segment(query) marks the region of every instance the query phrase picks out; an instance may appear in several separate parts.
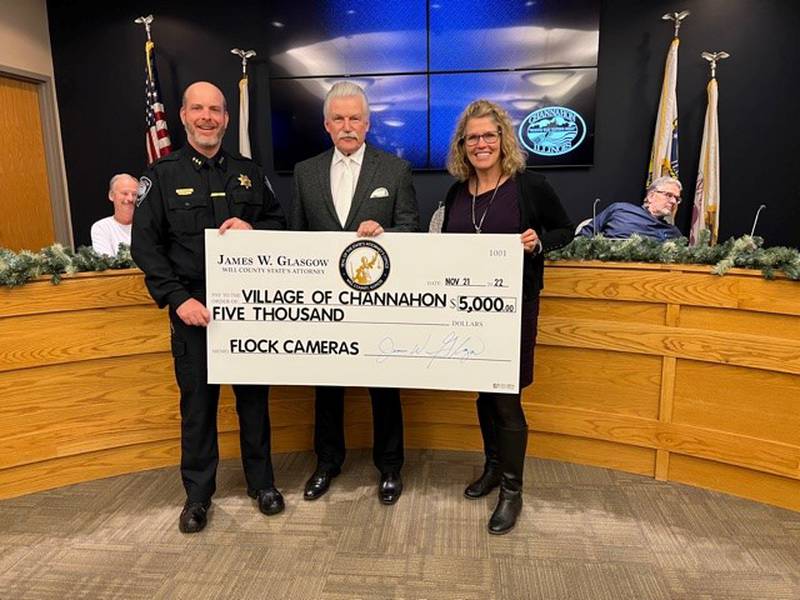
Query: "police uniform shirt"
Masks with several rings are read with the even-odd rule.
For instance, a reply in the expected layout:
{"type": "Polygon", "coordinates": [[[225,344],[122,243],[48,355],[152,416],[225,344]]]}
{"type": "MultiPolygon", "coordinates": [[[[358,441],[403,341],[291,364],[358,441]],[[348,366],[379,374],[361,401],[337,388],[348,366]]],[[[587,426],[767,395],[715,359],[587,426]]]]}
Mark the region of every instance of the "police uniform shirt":
{"type": "Polygon", "coordinates": [[[204,293],[205,267],[204,229],[217,228],[229,217],[236,217],[248,223],[255,229],[286,229],[284,215],[268,181],[257,164],[251,160],[222,151],[210,159],[187,146],[155,162],[141,179],[133,225],[131,251],[133,260],[145,274],[145,281],[151,295],[160,307],[169,304],[174,310],[191,297],[204,293]]]}

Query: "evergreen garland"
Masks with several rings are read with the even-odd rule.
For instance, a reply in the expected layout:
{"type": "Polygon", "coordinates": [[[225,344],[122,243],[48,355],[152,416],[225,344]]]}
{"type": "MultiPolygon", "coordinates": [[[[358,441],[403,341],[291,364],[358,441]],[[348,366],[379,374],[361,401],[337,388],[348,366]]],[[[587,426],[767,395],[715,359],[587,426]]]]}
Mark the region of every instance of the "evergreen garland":
{"type": "Polygon", "coordinates": [[[698,264],[713,265],[711,272],[717,275],[723,275],[732,268],[760,269],[765,279],[773,279],[779,271],[792,280],[800,280],[800,251],[787,247],[762,248],[763,238],[746,235],[736,239],[732,238],[714,246],[709,245],[710,233],[706,230],[701,233],[697,246],[689,246],[687,238],[683,237],[663,242],[636,235],[624,240],[610,239],[600,235],[592,237],[578,237],[565,247],[548,253],[546,257],[550,260],[596,260],[612,262],[638,262],[672,264],[698,264]]]}
{"type": "MultiPolygon", "coordinates": [[[[732,268],[760,269],[765,279],[772,279],[779,271],[792,280],[800,280],[800,251],[787,247],[762,248],[763,238],[746,235],[714,246],[709,245],[709,231],[703,231],[697,245],[689,246],[685,237],[663,242],[635,235],[625,240],[608,239],[600,235],[592,237],[577,237],[570,244],[545,256],[550,260],[595,260],[611,262],[644,262],[648,263],[713,265],[711,272],[721,276],[732,268]]],[[[53,284],[58,284],[64,274],[114,269],[124,269],[137,267],[131,259],[129,246],[120,243],[117,255],[112,257],[98,254],[92,248],[83,246],[74,251],[59,244],[54,244],[36,253],[25,250],[18,253],[0,247],[0,286],[10,287],[19,286],[37,277],[49,275],[53,284]]]]}
{"type": "Polygon", "coordinates": [[[129,246],[120,243],[117,255],[112,257],[98,254],[90,247],[83,246],[74,251],[59,244],[54,244],[36,253],[26,250],[17,253],[5,248],[0,248],[0,286],[12,287],[19,286],[37,277],[50,275],[53,284],[58,284],[64,274],[93,271],[104,271],[108,269],[121,269],[132,268],[136,266],[131,258],[129,246]]]}

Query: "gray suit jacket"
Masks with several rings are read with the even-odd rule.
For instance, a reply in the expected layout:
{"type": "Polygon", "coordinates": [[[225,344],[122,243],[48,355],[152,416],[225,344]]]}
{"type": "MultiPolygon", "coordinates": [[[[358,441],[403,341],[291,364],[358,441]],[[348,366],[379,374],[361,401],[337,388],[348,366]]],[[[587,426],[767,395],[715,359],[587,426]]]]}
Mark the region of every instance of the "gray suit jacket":
{"type": "Polygon", "coordinates": [[[418,211],[409,162],[367,145],[365,152],[351,206],[344,228],[340,223],[336,213],[331,192],[330,171],[334,148],[294,165],[293,202],[290,214],[290,229],[305,231],[356,231],[361,221],[375,220],[387,231],[417,231],[419,227],[418,211]],[[383,187],[387,193],[378,192],[383,187]]]}

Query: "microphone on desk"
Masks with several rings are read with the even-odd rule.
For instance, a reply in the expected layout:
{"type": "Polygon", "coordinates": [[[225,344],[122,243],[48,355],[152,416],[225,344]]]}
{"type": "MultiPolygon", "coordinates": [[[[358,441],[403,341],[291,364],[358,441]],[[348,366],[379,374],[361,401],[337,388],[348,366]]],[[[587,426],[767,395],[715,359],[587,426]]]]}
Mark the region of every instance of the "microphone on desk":
{"type": "Polygon", "coordinates": [[[750,236],[751,238],[755,235],[754,234],[761,211],[766,208],[766,204],[761,204],[756,213],[754,219],[751,230],[750,236]]]}
{"type": "Polygon", "coordinates": [[[596,208],[599,202],[600,202],[600,198],[598,197],[593,201],[592,215],[593,235],[597,235],[598,233],[596,225],[596,208]]]}

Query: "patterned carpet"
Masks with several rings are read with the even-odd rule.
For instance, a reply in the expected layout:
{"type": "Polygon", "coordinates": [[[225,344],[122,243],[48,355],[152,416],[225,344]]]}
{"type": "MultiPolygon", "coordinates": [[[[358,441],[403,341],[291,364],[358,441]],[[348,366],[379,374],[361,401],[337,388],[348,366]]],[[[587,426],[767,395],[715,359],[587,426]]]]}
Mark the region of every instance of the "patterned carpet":
{"type": "Polygon", "coordinates": [[[443,599],[634,600],[800,599],[800,514],[720,494],[608,470],[537,459],[527,461],[525,507],[519,526],[509,536],[489,536],[484,529],[496,496],[473,502],[462,497],[464,484],[481,471],[481,456],[472,452],[410,451],[404,473],[406,488],[397,506],[384,507],[376,499],[377,474],[366,451],[354,451],[328,494],[315,502],[302,501],[302,485],[315,464],[310,452],[275,456],[276,475],[288,503],[285,514],[264,518],[246,496],[239,461],[223,461],[208,529],[190,537],[177,532],[177,518],[184,496],[175,467],[98,481],[0,502],[0,599],[110,598],[133,599],[443,599]]]}

